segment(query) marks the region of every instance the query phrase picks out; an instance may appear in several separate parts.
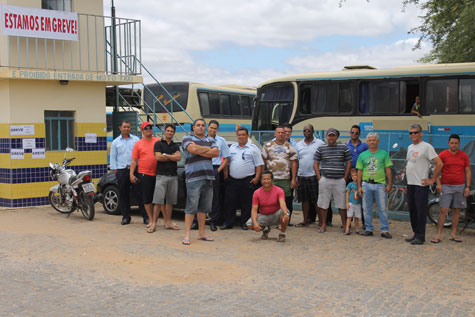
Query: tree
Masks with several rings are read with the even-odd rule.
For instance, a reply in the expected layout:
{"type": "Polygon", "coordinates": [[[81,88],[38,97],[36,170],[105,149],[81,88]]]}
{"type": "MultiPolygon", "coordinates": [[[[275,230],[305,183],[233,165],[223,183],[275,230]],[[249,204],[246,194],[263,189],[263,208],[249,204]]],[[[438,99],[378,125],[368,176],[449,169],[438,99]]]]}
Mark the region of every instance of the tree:
{"type": "Polygon", "coordinates": [[[403,0],[403,6],[404,10],[408,4],[416,4],[423,10],[424,14],[421,18],[423,22],[419,27],[410,30],[410,33],[420,33],[421,35],[415,49],[420,48],[422,41],[427,40],[432,43],[433,48],[430,53],[422,58],[421,61],[426,62],[451,63],[458,62],[475,62],[475,0],[430,0],[426,1],[414,0],[403,0]]]}

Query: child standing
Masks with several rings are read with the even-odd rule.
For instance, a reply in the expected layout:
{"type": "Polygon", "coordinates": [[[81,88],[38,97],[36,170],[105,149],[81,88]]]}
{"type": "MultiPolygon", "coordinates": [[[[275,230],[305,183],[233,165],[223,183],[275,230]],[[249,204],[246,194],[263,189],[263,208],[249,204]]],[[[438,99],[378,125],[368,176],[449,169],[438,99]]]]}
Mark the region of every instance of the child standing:
{"type": "Polygon", "coordinates": [[[361,209],[361,197],[358,192],[357,179],[357,170],[353,167],[350,172],[351,173],[351,177],[353,181],[348,184],[346,188],[346,196],[347,214],[347,218],[345,234],[350,235],[351,234],[350,227],[352,217],[354,218],[355,226],[355,232],[359,234],[358,227],[362,214],[361,209]]]}

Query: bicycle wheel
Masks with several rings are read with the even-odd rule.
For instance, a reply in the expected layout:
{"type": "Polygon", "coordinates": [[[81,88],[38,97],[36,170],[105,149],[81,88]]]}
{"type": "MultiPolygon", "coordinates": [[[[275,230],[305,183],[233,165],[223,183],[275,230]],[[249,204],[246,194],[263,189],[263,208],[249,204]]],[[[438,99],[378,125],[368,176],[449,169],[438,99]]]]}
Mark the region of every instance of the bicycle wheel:
{"type": "Polygon", "coordinates": [[[399,210],[402,206],[404,203],[404,193],[396,188],[392,188],[390,192],[388,198],[387,206],[388,210],[399,210]]]}
{"type": "MultiPolygon", "coordinates": [[[[437,225],[438,223],[438,219],[440,212],[440,207],[438,202],[433,202],[429,204],[428,209],[428,217],[432,223],[433,223],[437,225]]],[[[451,227],[452,225],[452,211],[450,208],[443,226],[447,228],[451,227]]]]}

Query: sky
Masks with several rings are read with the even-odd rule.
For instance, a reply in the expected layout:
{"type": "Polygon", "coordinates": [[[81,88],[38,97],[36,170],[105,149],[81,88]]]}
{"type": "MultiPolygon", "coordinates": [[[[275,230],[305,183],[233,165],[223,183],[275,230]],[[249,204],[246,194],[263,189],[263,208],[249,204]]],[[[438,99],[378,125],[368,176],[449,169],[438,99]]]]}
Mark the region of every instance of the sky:
{"type": "MultiPolygon", "coordinates": [[[[423,42],[420,50],[412,50],[418,39],[418,34],[407,34],[411,29],[420,25],[420,8],[409,6],[402,12],[402,0],[345,0],[340,7],[338,0],[201,0],[114,0],[117,17],[141,20],[142,44],[142,62],[159,81],[191,81],[214,85],[233,84],[256,86],[267,80],[294,73],[329,71],[339,70],[348,65],[368,65],[383,68],[417,64],[417,60],[429,52],[431,46],[423,42]]],[[[104,15],[110,16],[111,0],[104,0],[104,15]]],[[[143,76],[146,83],[153,82],[148,76],[143,76]]]]}

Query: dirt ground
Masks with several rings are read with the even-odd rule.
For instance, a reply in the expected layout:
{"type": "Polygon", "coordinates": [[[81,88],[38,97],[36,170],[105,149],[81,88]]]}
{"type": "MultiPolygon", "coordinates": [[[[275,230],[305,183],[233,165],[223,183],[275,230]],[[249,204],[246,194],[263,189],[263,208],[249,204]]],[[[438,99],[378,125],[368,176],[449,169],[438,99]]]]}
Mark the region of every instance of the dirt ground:
{"type": "MultiPolygon", "coordinates": [[[[59,283],[42,276],[54,274],[69,282],[63,286],[60,297],[77,292],[77,279],[81,280],[88,291],[99,294],[117,284],[122,285],[127,305],[125,309],[114,304],[117,298],[106,296],[93,306],[60,306],[52,315],[67,313],[102,314],[101,309],[121,315],[145,315],[150,313],[149,307],[140,306],[141,298],[131,294],[144,287],[157,296],[163,315],[187,314],[208,315],[267,315],[271,312],[281,315],[331,314],[336,315],[475,315],[475,250],[475,231],[469,228],[462,236],[464,243],[455,243],[448,240],[449,231],[445,229],[442,243],[436,245],[428,243],[422,246],[411,246],[403,240],[410,232],[410,224],[392,220],[389,227],[394,239],[388,240],[379,237],[379,224],[375,220],[375,237],[344,236],[339,229],[339,217],[334,216],[335,225],[327,233],[318,234],[314,225],[303,228],[289,227],[286,243],[276,243],[278,229],[271,230],[269,241],[262,241],[258,233],[242,230],[238,227],[226,231],[206,232],[217,240],[213,242],[196,241],[197,231],[192,232],[191,246],[183,246],[181,242],[184,225],[182,215],[175,218],[182,231],[165,230],[161,219],[157,232],[147,234],[139,216],[134,216],[131,225],[120,226],[121,217],[106,215],[100,205],[96,205],[97,212],[94,221],[86,221],[78,212],[67,218],[48,207],[0,210],[0,261],[4,264],[0,272],[0,287],[8,289],[7,296],[0,300],[0,314],[15,315],[19,312],[26,315],[32,311],[48,313],[48,290],[57,288],[59,283]],[[8,301],[25,295],[25,286],[39,298],[14,309],[8,301]],[[176,302],[176,296],[168,299],[166,289],[172,289],[184,298],[174,310],[165,303],[176,302]],[[204,299],[206,306],[196,306],[204,299]],[[254,304],[253,309],[239,310],[254,304]],[[96,281],[102,281],[99,289],[96,281]]],[[[435,232],[435,227],[428,224],[428,240],[435,232]]],[[[292,222],[301,221],[301,212],[296,211],[292,222]]]]}

